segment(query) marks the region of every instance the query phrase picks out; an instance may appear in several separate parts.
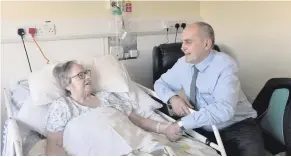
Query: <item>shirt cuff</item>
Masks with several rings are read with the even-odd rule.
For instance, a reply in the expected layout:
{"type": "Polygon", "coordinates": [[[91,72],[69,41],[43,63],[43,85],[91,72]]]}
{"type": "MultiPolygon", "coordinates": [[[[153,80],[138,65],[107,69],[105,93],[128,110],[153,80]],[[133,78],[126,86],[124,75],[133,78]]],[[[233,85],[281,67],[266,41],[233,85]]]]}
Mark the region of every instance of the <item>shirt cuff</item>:
{"type": "Polygon", "coordinates": [[[190,114],[182,118],[181,119],[181,120],[183,124],[183,126],[186,130],[198,128],[197,124],[194,120],[193,118],[195,113],[191,113],[193,114],[190,114]]]}

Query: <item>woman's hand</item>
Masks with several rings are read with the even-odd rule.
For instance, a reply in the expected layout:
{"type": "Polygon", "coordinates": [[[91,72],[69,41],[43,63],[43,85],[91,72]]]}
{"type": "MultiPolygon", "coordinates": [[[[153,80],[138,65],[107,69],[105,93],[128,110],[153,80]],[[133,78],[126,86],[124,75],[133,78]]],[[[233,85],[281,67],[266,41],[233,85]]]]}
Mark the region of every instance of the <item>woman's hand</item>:
{"type": "Polygon", "coordinates": [[[182,134],[181,130],[177,123],[173,123],[173,124],[165,126],[162,126],[161,129],[162,133],[166,135],[170,140],[174,142],[175,141],[179,140],[181,138],[182,134]]]}
{"type": "Polygon", "coordinates": [[[176,141],[181,138],[181,132],[180,128],[177,123],[174,123],[172,124],[168,122],[164,123],[163,122],[159,124],[159,122],[155,121],[150,119],[144,118],[133,112],[129,115],[129,119],[136,125],[145,130],[150,132],[154,132],[164,134],[172,141],[176,141]]]}

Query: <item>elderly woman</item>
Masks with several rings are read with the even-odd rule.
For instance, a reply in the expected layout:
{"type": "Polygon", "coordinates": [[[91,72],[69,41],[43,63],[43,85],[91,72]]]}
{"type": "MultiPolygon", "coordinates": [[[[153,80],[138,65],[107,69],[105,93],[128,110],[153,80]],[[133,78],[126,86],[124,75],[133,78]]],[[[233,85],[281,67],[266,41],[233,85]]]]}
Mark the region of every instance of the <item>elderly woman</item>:
{"type": "Polygon", "coordinates": [[[93,88],[92,83],[90,77],[90,70],[85,69],[74,61],[69,61],[65,63],[57,65],[53,70],[53,74],[60,87],[66,91],[67,96],[58,99],[53,102],[50,107],[47,122],[47,132],[48,130],[47,140],[46,155],[66,155],[66,153],[62,146],[63,144],[63,133],[66,126],[69,121],[78,116],[82,114],[95,108],[102,107],[111,107],[116,109],[127,115],[130,120],[137,126],[147,131],[151,132],[155,132],[165,134],[170,140],[175,141],[180,138],[180,134],[175,133],[178,132],[169,124],[164,123],[160,123],[150,119],[146,119],[140,116],[135,112],[133,108],[134,104],[129,98],[124,95],[116,93],[100,92],[93,94],[93,88]]]}

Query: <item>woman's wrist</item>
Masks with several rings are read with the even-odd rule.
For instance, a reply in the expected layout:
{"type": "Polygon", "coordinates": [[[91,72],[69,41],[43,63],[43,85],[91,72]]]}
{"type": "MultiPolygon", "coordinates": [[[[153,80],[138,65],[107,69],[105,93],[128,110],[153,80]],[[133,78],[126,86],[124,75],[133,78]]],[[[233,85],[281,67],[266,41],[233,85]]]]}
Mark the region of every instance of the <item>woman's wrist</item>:
{"type": "Polygon", "coordinates": [[[156,133],[165,134],[166,132],[166,130],[169,125],[172,125],[169,123],[161,123],[160,126],[159,132],[156,133]]]}

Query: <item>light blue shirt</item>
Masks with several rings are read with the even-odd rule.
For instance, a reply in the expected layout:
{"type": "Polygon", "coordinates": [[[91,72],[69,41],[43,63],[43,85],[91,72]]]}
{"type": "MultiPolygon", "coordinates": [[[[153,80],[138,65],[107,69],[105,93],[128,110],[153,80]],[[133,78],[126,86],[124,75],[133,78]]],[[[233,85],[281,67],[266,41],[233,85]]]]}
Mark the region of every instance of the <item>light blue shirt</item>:
{"type": "MultiPolygon", "coordinates": [[[[203,61],[196,65],[197,69],[199,70],[196,83],[196,96],[197,102],[194,108],[197,112],[195,112],[186,116],[181,119],[184,127],[187,129],[191,129],[203,127],[205,130],[212,131],[211,125],[216,125],[220,130],[230,125],[251,117],[255,118],[257,114],[241,89],[238,73],[238,67],[236,62],[228,55],[222,52],[213,51],[203,61]]],[[[175,95],[178,90],[184,89],[186,97],[190,100],[190,87],[194,70],[194,64],[186,63],[185,57],[181,57],[174,66],[161,76],[154,84],[154,90],[163,102],[167,103],[170,98],[175,95]]]]}

